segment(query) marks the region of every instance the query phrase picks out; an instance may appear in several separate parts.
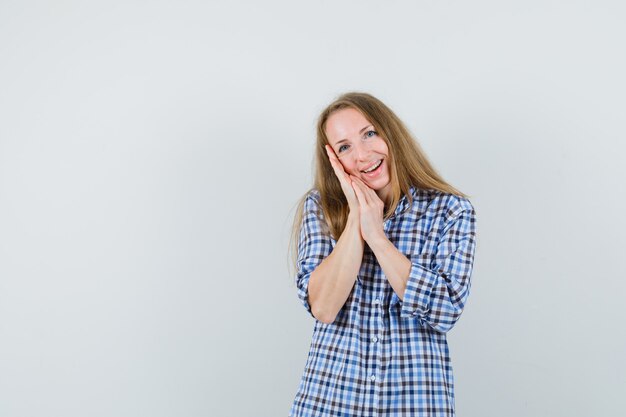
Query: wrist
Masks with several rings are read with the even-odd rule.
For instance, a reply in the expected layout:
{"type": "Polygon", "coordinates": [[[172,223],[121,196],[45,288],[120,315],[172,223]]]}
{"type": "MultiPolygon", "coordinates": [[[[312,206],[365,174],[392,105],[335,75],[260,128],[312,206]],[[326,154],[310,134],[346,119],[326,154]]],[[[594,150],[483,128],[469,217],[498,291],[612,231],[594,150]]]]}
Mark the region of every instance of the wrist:
{"type": "Polygon", "coordinates": [[[347,224],[350,226],[356,227],[360,226],[360,220],[358,214],[359,213],[353,212],[352,211],[348,213],[347,224]]]}
{"type": "Polygon", "coordinates": [[[368,244],[373,251],[376,251],[383,248],[390,243],[391,243],[387,237],[384,233],[380,233],[373,237],[368,242],[368,244]]]}
{"type": "Polygon", "coordinates": [[[361,234],[361,229],[360,220],[358,216],[358,215],[349,214],[346,225],[346,229],[351,235],[358,236],[364,243],[364,240],[361,234]]]}

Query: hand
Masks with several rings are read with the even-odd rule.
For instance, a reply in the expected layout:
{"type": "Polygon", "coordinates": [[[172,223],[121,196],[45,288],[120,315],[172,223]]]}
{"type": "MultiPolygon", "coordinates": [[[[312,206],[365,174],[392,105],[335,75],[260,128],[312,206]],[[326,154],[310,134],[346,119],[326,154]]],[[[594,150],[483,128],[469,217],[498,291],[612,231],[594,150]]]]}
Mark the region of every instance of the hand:
{"type": "Polygon", "coordinates": [[[326,150],[332,167],[340,183],[342,189],[346,197],[351,213],[354,213],[358,215],[359,207],[359,202],[357,198],[349,176],[345,171],[334,151],[329,145],[325,145],[326,150]]]}
{"type": "Polygon", "coordinates": [[[385,235],[383,225],[383,220],[384,202],[378,196],[375,191],[368,186],[358,177],[350,175],[351,182],[355,191],[359,203],[360,227],[362,238],[371,245],[373,241],[385,235]]]}

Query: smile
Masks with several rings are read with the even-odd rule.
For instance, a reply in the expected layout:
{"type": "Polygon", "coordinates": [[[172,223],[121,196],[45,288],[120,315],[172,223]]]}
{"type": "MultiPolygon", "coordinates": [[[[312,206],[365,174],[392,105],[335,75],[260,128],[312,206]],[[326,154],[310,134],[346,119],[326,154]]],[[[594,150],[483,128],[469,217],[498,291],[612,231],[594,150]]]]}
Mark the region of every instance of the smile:
{"type": "Polygon", "coordinates": [[[380,160],[380,161],[366,171],[363,171],[363,175],[366,179],[371,180],[378,178],[381,174],[383,170],[384,160],[380,160]]]}
{"type": "Polygon", "coordinates": [[[365,173],[368,173],[378,168],[382,163],[382,159],[381,159],[374,165],[368,169],[364,171],[361,172],[365,173]]]}

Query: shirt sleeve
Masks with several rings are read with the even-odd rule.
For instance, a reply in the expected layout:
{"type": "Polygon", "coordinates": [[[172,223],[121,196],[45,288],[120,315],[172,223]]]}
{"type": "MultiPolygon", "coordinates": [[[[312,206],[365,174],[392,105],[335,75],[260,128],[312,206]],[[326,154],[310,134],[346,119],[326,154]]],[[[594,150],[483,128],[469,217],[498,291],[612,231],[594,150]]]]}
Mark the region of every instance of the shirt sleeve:
{"type": "Polygon", "coordinates": [[[332,245],[330,236],[321,214],[321,209],[318,204],[316,198],[310,194],[305,198],[303,217],[299,237],[298,246],[297,271],[295,279],[297,288],[297,293],[299,298],[310,315],[314,318],[308,299],[308,285],[310,276],[313,271],[332,251],[332,245]]]}
{"type": "Polygon", "coordinates": [[[470,291],[471,279],[476,242],[476,224],[475,211],[469,201],[465,200],[467,204],[444,226],[435,254],[425,253],[411,258],[412,264],[402,301],[394,294],[395,302],[400,303],[401,307],[400,314],[402,318],[417,318],[423,325],[427,325],[438,332],[447,332],[452,328],[461,315],[470,291]]]}

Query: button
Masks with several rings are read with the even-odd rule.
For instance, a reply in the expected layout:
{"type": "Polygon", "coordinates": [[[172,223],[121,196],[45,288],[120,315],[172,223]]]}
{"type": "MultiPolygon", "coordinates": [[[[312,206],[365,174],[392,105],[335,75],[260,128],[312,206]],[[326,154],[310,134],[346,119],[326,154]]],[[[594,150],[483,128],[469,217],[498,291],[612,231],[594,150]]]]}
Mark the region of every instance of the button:
{"type": "Polygon", "coordinates": [[[375,375],[371,375],[370,378],[371,381],[375,381],[376,377],[375,375]]]}
{"type": "Polygon", "coordinates": [[[372,339],[372,342],[375,343],[378,341],[378,337],[374,336],[372,339]]]}
{"type": "Polygon", "coordinates": [[[376,298],[375,298],[373,303],[374,305],[378,305],[380,303],[380,299],[378,297],[376,298]]]}

